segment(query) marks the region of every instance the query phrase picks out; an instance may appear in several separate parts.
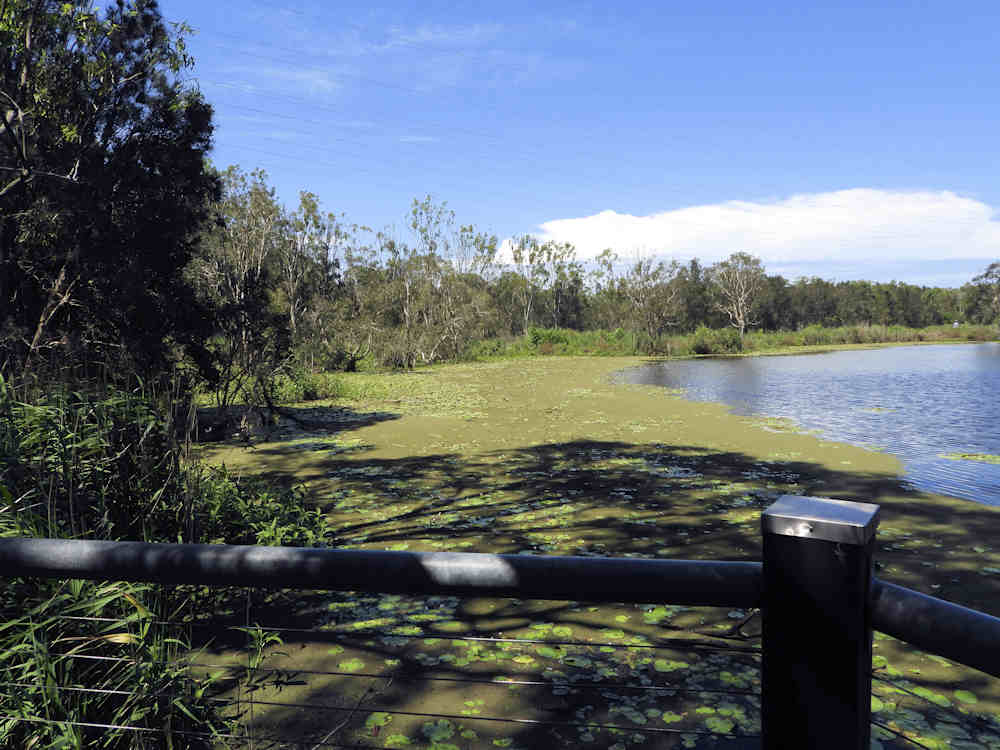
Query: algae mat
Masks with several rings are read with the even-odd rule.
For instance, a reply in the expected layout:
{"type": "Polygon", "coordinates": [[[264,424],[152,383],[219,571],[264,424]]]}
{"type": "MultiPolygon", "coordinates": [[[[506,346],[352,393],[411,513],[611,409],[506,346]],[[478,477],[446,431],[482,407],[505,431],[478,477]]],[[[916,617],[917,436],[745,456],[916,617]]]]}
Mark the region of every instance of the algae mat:
{"type": "MultiPolygon", "coordinates": [[[[880,577],[997,615],[1000,602],[1000,551],[992,541],[1000,510],[909,490],[900,480],[896,458],[861,448],[828,442],[782,425],[731,415],[723,405],[688,402],[659,388],[615,385],[612,374],[643,359],[537,358],[428,368],[405,374],[344,376],[356,398],[295,406],[266,442],[247,448],[226,445],[204,450],[205,459],[307,486],[345,547],[745,560],[759,560],[761,510],[784,492],[882,503],[883,511],[877,555],[880,577]]],[[[258,691],[252,725],[261,736],[294,733],[309,746],[428,747],[438,749],[492,747],[756,747],[759,727],[759,618],[751,611],[665,606],[594,606],[560,602],[326,594],[286,598],[256,621],[321,631],[303,635],[281,630],[286,644],[269,655],[270,666],[286,670],[283,687],[258,691]]],[[[889,637],[876,638],[874,714],[876,745],[910,747],[904,736],[930,747],[1000,747],[1000,685],[984,675],[915,651],[889,637]]]]}

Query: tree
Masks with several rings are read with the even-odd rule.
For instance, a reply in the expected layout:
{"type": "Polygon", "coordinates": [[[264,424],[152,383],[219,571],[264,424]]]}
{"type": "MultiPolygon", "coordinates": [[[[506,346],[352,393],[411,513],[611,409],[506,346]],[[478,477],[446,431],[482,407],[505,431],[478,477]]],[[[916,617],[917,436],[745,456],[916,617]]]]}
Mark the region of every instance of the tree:
{"type": "Polygon", "coordinates": [[[176,75],[191,62],[184,49],[183,30],[170,31],[153,0],[123,0],[99,13],[85,1],[9,0],[0,4],[0,220],[0,304],[5,312],[0,332],[0,364],[38,367],[43,354],[50,353],[54,362],[114,360],[152,372],[177,355],[178,345],[205,365],[203,315],[180,272],[189,261],[219,185],[204,161],[212,139],[211,109],[196,91],[182,85],[176,75]]]}
{"type": "Polygon", "coordinates": [[[995,261],[988,266],[984,271],[973,279],[974,283],[986,286],[991,295],[993,312],[998,317],[1000,317],[1000,261],[995,261]]]}
{"type": "Polygon", "coordinates": [[[191,264],[190,273],[203,297],[215,312],[212,345],[218,367],[216,392],[218,405],[226,409],[239,394],[257,405],[269,397],[270,382],[287,352],[289,342],[284,318],[271,307],[271,299],[280,277],[280,252],[288,234],[287,220],[272,188],[267,185],[265,171],[256,170],[248,174],[235,165],[222,174],[223,198],[214,206],[215,228],[205,239],[199,257],[191,264]]]}
{"type": "Polygon", "coordinates": [[[701,325],[711,325],[712,310],[711,305],[711,285],[709,275],[704,267],[694,258],[679,270],[676,282],[679,289],[679,302],[681,309],[681,326],[683,330],[692,331],[701,325]]]}
{"type": "Polygon", "coordinates": [[[622,287],[631,304],[633,327],[645,336],[650,346],[654,346],[657,340],[669,326],[676,324],[679,311],[676,303],[678,294],[677,286],[673,283],[678,273],[678,264],[674,262],[668,265],[663,262],[653,263],[651,258],[637,258],[622,280],[622,287]]]}
{"type": "Polygon", "coordinates": [[[536,299],[539,291],[544,282],[545,271],[544,258],[544,251],[536,238],[529,235],[523,235],[514,239],[512,247],[512,257],[515,271],[520,278],[519,284],[516,294],[520,306],[521,318],[521,332],[526,335],[531,324],[536,299]]]}
{"type": "Polygon", "coordinates": [[[718,298],[715,306],[727,315],[732,326],[738,329],[741,341],[747,327],[756,324],[753,313],[765,280],[765,273],[761,260],[745,252],[731,254],[727,259],[712,266],[710,273],[718,298]]]}

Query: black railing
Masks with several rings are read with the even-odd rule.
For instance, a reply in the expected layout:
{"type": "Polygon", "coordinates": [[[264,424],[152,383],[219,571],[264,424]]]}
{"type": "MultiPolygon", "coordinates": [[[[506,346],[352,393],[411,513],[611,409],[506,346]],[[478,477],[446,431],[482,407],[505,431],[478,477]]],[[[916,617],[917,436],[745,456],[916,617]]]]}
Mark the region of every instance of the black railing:
{"type": "Polygon", "coordinates": [[[870,733],[872,630],[877,630],[926,650],[1000,678],[1000,619],[876,579],[871,574],[878,506],[814,498],[784,496],[763,513],[764,551],[762,563],[459,553],[428,553],[15,538],[0,540],[0,570],[4,576],[137,581],[161,583],[493,597],[591,602],[647,603],[763,609],[762,676],[763,747],[868,748],[870,733]]]}

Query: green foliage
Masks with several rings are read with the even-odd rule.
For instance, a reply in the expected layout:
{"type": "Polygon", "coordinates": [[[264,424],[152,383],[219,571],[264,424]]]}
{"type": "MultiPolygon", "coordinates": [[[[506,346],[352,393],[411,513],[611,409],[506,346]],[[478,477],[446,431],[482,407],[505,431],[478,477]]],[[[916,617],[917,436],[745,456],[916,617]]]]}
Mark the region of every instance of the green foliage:
{"type": "Polygon", "coordinates": [[[471,361],[512,358],[541,355],[572,355],[627,356],[636,353],[636,337],[622,329],[614,331],[597,330],[589,331],[578,331],[567,329],[551,329],[531,327],[525,337],[496,338],[472,342],[463,353],[461,359],[471,361]]]}
{"type": "Polygon", "coordinates": [[[297,367],[287,374],[283,373],[276,376],[274,384],[274,400],[278,403],[290,403],[346,397],[343,381],[335,374],[330,372],[311,372],[302,367],[297,367]]]}
{"type": "MultiPolygon", "coordinates": [[[[213,735],[232,732],[236,715],[214,699],[220,675],[197,675],[189,670],[185,661],[198,658],[179,634],[161,624],[171,610],[170,602],[153,586],[118,582],[62,581],[11,579],[0,592],[0,681],[17,688],[0,695],[0,711],[10,718],[0,722],[0,743],[3,747],[84,748],[215,748],[213,735]],[[142,735],[126,730],[96,730],[78,726],[85,723],[147,727],[157,732],[142,735]],[[17,721],[40,718],[53,722],[17,721]],[[79,725],[60,724],[62,719],[79,725]]],[[[25,495],[14,502],[11,493],[0,484],[6,507],[0,508],[0,536],[37,536],[53,533],[49,521],[36,513],[25,495]]]]}
{"type": "Polygon", "coordinates": [[[468,361],[481,361],[541,355],[586,355],[629,356],[638,353],[666,356],[719,355],[773,351],[802,346],[835,346],[857,344],[951,341],[989,341],[998,339],[996,331],[986,326],[963,325],[958,328],[943,326],[914,329],[898,326],[849,326],[830,328],[810,326],[798,331],[747,332],[741,341],[735,328],[710,328],[703,326],[686,335],[664,335],[652,340],[643,335],[633,337],[622,329],[614,331],[581,331],[530,328],[528,337],[483,340],[470,344],[461,358],[468,361]]]}
{"type": "Polygon", "coordinates": [[[4,3],[0,25],[0,89],[4,94],[7,125],[0,139],[0,307],[5,312],[0,334],[0,365],[37,372],[75,362],[133,368],[149,375],[187,354],[204,364],[205,316],[180,273],[191,256],[218,182],[207,169],[205,156],[211,145],[211,109],[196,90],[185,88],[177,73],[191,63],[184,50],[183,29],[170,30],[153,0],[128,0],[99,11],[88,1],[16,0],[4,3]]]}
{"type": "Polygon", "coordinates": [[[742,352],[743,343],[737,330],[733,328],[713,329],[701,326],[691,335],[688,345],[692,353],[701,355],[712,354],[729,354],[742,352]]]}
{"type": "Polygon", "coordinates": [[[215,543],[281,546],[323,546],[329,539],[330,532],[323,511],[309,506],[304,489],[300,487],[285,489],[277,488],[257,479],[238,479],[223,467],[196,467],[188,470],[189,490],[197,495],[199,504],[196,525],[197,536],[202,543],[215,543]]]}
{"type": "MultiPolygon", "coordinates": [[[[26,389],[19,397],[0,377],[0,536],[122,538],[141,540],[320,546],[329,538],[325,516],[307,503],[303,489],[274,488],[259,480],[240,480],[221,468],[206,469],[183,459],[173,420],[163,417],[140,390],[88,393],[52,386],[30,398],[26,389]]],[[[142,747],[213,748],[212,733],[232,730],[235,716],[226,703],[213,700],[219,676],[200,676],[189,671],[185,662],[193,656],[180,634],[163,625],[180,607],[207,608],[221,593],[195,592],[188,603],[154,586],[15,578],[0,591],[0,680],[23,687],[0,695],[0,713],[9,716],[148,727],[164,734],[109,731],[104,734],[56,723],[0,721],[0,745],[7,747],[95,747],[122,748],[142,747]],[[83,656],[111,657],[128,661],[83,660],[83,656]],[[66,617],[105,618],[99,621],[77,621],[66,617]]]]}

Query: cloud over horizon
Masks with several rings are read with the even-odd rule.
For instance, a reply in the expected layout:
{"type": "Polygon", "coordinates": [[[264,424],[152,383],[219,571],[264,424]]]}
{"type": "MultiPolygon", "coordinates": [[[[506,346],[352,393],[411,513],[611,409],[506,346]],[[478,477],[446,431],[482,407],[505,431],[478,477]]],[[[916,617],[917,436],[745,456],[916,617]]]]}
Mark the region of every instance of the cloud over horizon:
{"type": "Polygon", "coordinates": [[[747,251],[762,258],[766,265],[818,263],[846,265],[902,261],[925,262],[953,258],[995,260],[1000,258],[1000,225],[996,209],[987,204],[949,191],[896,191],[861,188],[799,195],[773,201],[735,201],[687,207],[639,217],[608,210],[590,216],[547,221],[540,225],[539,239],[573,243],[580,259],[591,259],[610,246],[624,259],[637,254],[699,259],[710,264],[736,251],[747,251]]]}

